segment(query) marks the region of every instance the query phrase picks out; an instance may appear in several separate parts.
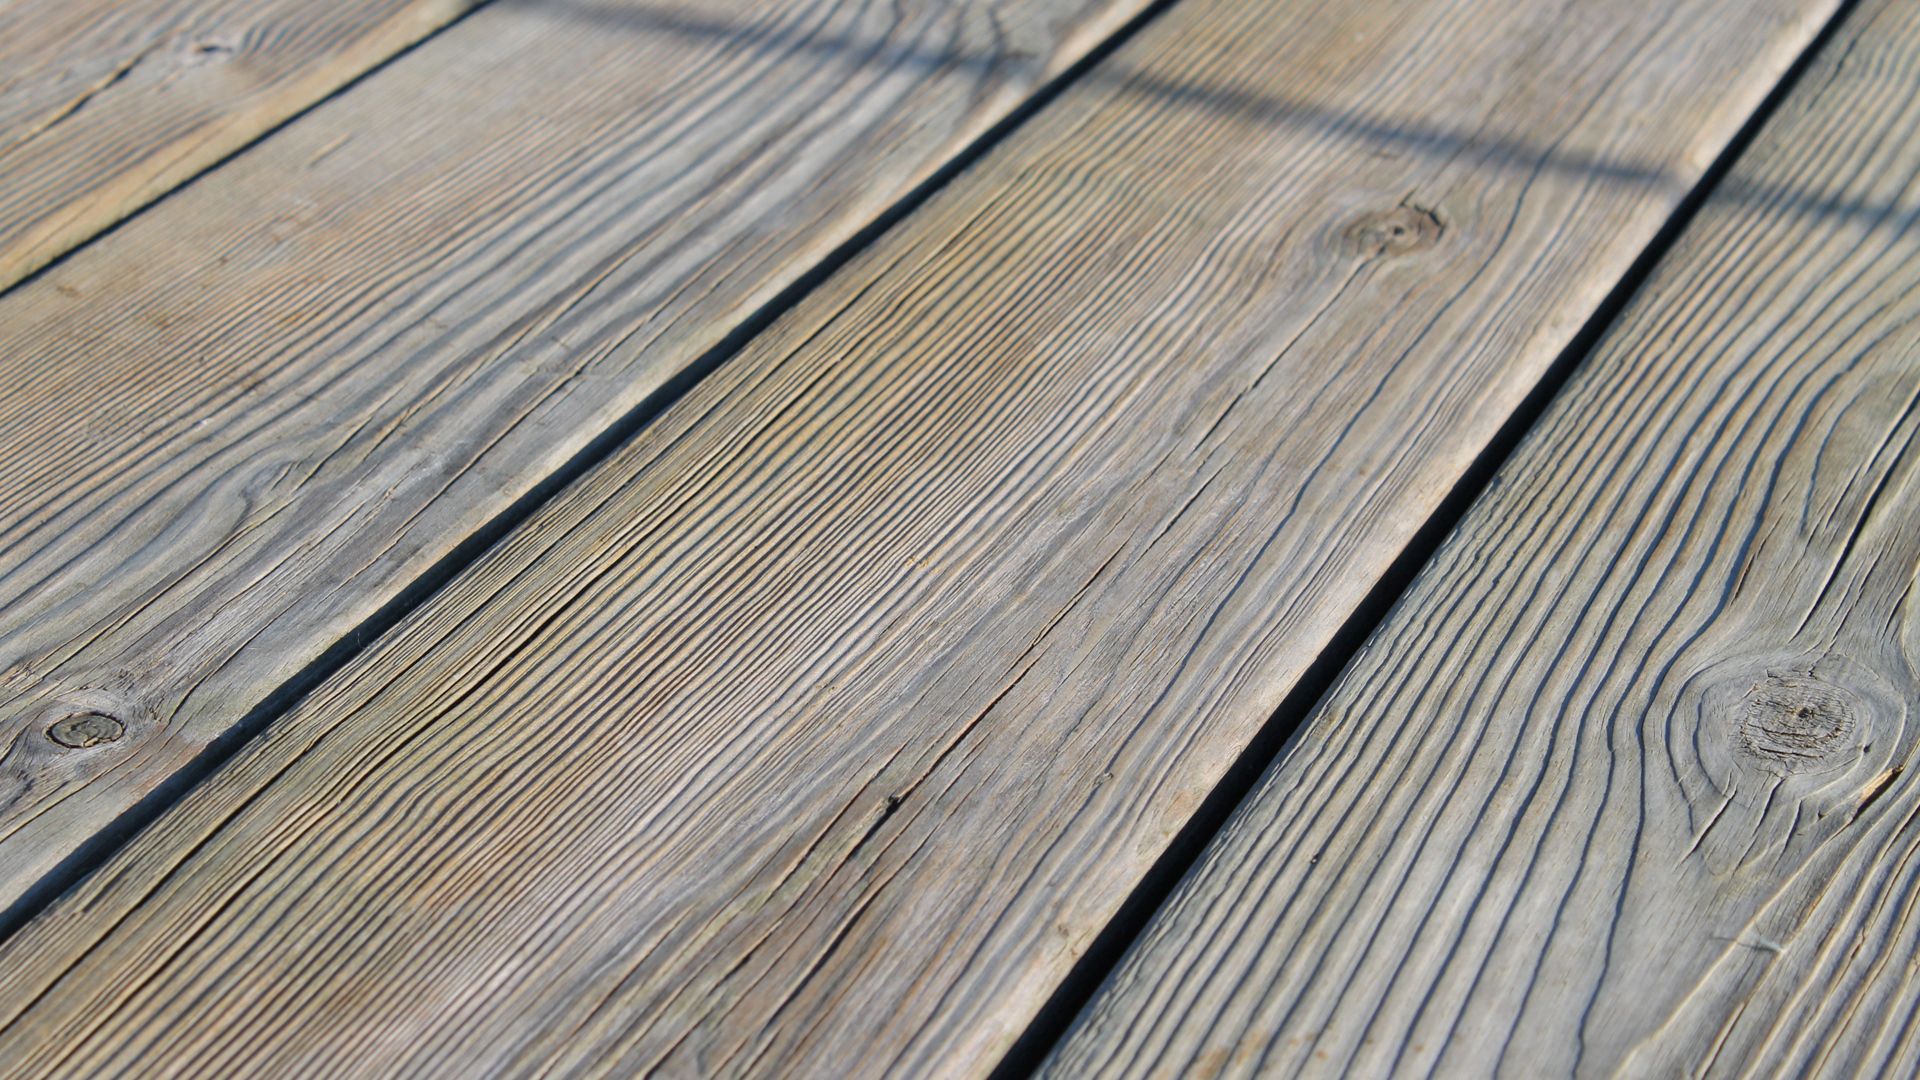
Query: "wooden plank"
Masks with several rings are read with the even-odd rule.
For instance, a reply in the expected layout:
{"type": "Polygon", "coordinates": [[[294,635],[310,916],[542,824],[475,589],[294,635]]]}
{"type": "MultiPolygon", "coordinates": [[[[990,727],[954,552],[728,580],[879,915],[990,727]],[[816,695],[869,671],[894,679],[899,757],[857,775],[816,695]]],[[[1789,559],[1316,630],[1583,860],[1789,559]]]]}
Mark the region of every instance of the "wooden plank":
{"type": "Polygon", "coordinates": [[[342,641],[651,394],[689,367],[1141,6],[1137,0],[1044,0],[1012,13],[993,3],[716,0],[683,11],[644,0],[516,0],[487,7],[0,303],[0,906],[26,895],[75,850],[342,641]],[[94,725],[94,736],[56,731],[70,721],[94,725]]]}
{"type": "Polygon", "coordinates": [[[1832,8],[1794,0],[1615,0],[1556,10],[1518,0],[1284,3],[1191,0],[1176,6],[322,688],[0,951],[14,987],[0,1003],[0,1059],[23,1076],[163,1060],[190,1071],[520,1073],[980,1074],[989,1068],[1233,757],[1541,371],[1551,362],[1832,8]]]}
{"type": "Polygon", "coordinates": [[[11,285],[462,14],[474,0],[16,0],[0,7],[0,197],[0,290],[11,285]]]}
{"type": "Polygon", "coordinates": [[[1914,709],[1920,701],[1920,446],[1920,6],[1870,0],[1845,25],[1548,416],[1098,996],[1052,1062],[1053,1075],[1453,1074],[1689,1076],[1916,1073],[1920,789],[1914,709]]]}

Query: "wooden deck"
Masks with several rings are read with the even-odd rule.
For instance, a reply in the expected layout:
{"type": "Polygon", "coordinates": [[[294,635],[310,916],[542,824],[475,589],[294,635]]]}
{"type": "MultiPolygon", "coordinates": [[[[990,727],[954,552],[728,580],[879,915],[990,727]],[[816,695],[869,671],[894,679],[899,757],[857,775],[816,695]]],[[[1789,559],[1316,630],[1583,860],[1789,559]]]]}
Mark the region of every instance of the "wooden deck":
{"type": "Polygon", "coordinates": [[[0,11],[0,1076],[1902,1075],[1920,1072],[1920,726],[1920,3],[1915,0],[797,0],[17,0],[0,11]]]}

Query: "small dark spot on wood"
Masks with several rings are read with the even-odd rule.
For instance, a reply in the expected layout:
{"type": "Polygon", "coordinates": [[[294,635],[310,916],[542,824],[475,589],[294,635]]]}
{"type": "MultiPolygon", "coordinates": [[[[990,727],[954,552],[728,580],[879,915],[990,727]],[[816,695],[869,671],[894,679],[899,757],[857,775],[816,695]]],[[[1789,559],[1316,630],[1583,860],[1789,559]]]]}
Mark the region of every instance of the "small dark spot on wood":
{"type": "Polygon", "coordinates": [[[85,748],[118,740],[125,734],[125,726],[117,718],[96,712],[86,712],[66,716],[54,722],[47,730],[48,737],[57,744],[70,748],[85,748]]]}
{"type": "Polygon", "coordinates": [[[1391,257],[1408,255],[1434,246],[1444,234],[1445,226],[1432,211],[1410,204],[1402,204],[1386,210],[1365,214],[1348,225],[1344,232],[1346,242],[1357,254],[1367,257],[1391,257]]]}
{"type": "Polygon", "coordinates": [[[214,38],[210,38],[190,42],[185,49],[185,63],[196,64],[223,60],[238,52],[237,47],[231,42],[214,38]]]}
{"type": "Polygon", "coordinates": [[[1858,710],[1847,691],[1810,675],[1770,673],[1752,688],[1743,701],[1737,723],[1740,746],[1752,755],[1791,772],[1814,766],[1844,745],[1858,723],[1858,710]]]}

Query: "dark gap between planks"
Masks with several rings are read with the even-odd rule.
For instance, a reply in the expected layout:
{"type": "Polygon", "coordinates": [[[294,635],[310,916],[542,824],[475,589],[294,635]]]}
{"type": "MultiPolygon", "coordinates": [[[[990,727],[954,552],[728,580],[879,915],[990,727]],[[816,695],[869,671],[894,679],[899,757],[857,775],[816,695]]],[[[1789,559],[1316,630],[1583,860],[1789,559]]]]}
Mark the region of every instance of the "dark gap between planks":
{"type": "Polygon", "coordinates": [[[1035,1074],[1203,854],[1209,843],[1253,792],[1260,779],[1286,755],[1307,718],[1373,634],[1389,618],[1422,569],[1478,499],[1704,204],[1857,6],[1858,0],[1841,0],[1833,14],[1736,133],[1567,346],[1479,454],[1303,674],[1294,687],[1101,930],[989,1076],[991,1080],[1010,1080],[1035,1074]]]}
{"type": "MultiPolygon", "coordinates": [[[[1080,59],[1038,88],[1008,114],[735,327],[721,341],[678,372],[512,504],[493,517],[315,659],[277,688],[179,770],[79,846],[0,914],[0,941],[5,941],[114,856],[124,845],[217,771],[298,702],[427,601],[566,488],[636,437],[646,426],[835,273],[1171,7],[1178,0],[1154,0],[1080,59]]],[[[335,91],[336,95],[348,89],[495,0],[483,0],[459,18],[335,91]]],[[[59,265],[70,255],[111,234],[119,225],[102,231],[14,285],[17,289],[59,265]]],[[[335,96],[329,94],[259,136],[263,139],[335,96]]],[[[244,151],[245,146],[196,175],[200,177],[244,151]]],[[[141,212],[187,186],[184,182],[141,212]]]]}
{"type": "MultiPolygon", "coordinates": [[[[304,105],[197,171],[181,179],[171,187],[139,205],[78,243],[61,252],[39,268],[0,290],[0,296],[6,296],[31,284],[64,264],[79,252],[103,241],[134,220],[160,205],[333,99],[352,90],[366,80],[409,55],[497,0],[474,0],[472,5],[426,35],[357,73],[331,92],[304,105]]],[[[10,927],[4,916],[0,916],[0,927],[10,927]]],[[[0,930],[0,940],[12,930],[0,930]]]]}
{"type": "MultiPolygon", "coordinates": [[[[1305,718],[1392,610],[1422,568],[1490,482],[1712,192],[1856,6],[1858,0],[1842,0],[1832,16],[1672,213],[1662,228],[1305,671],[1289,694],[1110,919],[991,1074],[996,1079],[1030,1075],[1041,1064],[1260,777],[1284,755],[1305,718]]],[[[1100,64],[1179,0],[1155,0],[1071,66],[1035,90],[1001,120],[734,328],[722,341],[688,365],[279,687],[184,767],[80,846],[0,915],[0,941],[10,936],[89,875],[314,689],[424,603],[573,482],[604,461],[803,298],[1100,64]]],[[[498,0],[481,0],[442,27],[354,77],[8,288],[22,288],[184,188],[498,0]]],[[[1285,101],[1224,102],[1284,122],[1326,127],[1421,148],[1455,140],[1443,132],[1411,132],[1349,117],[1327,117],[1285,101]]],[[[1617,173],[1630,166],[1574,161],[1557,166],[1617,173]]],[[[708,28],[691,24],[652,28],[693,34],[708,28]]],[[[1874,207],[1820,207],[1838,213],[1871,213],[1874,207]]],[[[556,0],[522,0],[530,6],[575,7],[556,0]]],[[[1672,178],[1635,172],[1628,178],[1653,183],[1672,178]]],[[[1741,191],[1733,197],[1760,198],[1770,193],[1741,191]]]]}

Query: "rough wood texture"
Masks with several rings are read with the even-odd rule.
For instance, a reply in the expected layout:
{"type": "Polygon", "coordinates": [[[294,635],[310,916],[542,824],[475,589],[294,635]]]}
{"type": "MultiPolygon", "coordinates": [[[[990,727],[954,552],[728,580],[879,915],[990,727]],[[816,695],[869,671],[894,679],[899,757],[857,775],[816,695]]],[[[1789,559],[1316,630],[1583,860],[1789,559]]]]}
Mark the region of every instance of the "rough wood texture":
{"type": "Polygon", "coordinates": [[[639,1072],[977,1075],[990,1067],[1233,756],[1830,10],[1826,3],[1644,0],[1550,9],[1520,0],[1287,3],[1191,0],[1168,14],[347,668],[1,951],[0,1060],[15,1075],[103,1069],[156,1055],[196,1071],[639,1072]]]}
{"type": "Polygon", "coordinates": [[[461,14],[474,0],[15,0],[0,6],[0,242],[0,289],[4,289],[461,14]]]}
{"type": "Polygon", "coordinates": [[[872,4],[825,0],[712,0],[695,15],[637,0],[500,0],[0,302],[0,904],[6,904],[482,527],[952,156],[1137,8],[1137,0],[872,4]],[[59,737],[58,724],[96,712],[103,741],[59,737]]]}
{"type": "Polygon", "coordinates": [[[1449,1074],[1693,1076],[1914,1075],[1919,1066],[1920,769],[1915,766],[1920,654],[1920,411],[1920,4],[1870,0],[1835,40],[1544,422],[1094,1002],[1052,1064],[1055,1075],[1449,1074]]]}

